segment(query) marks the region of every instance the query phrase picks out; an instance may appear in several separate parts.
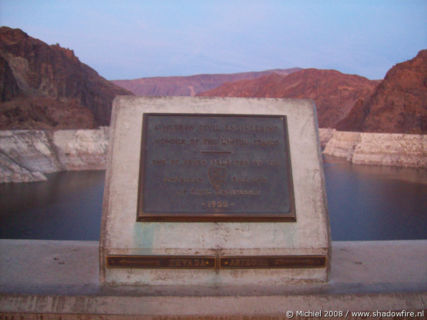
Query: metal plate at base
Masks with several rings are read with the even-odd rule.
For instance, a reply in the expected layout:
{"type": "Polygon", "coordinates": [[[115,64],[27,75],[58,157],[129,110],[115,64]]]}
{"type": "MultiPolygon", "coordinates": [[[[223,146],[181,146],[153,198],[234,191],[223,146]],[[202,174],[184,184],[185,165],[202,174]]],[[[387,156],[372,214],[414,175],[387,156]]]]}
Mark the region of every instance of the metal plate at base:
{"type": "Polygon", "coordinates": [[[300,256],[296,255],[294,256],[288,255],[290,256],[244,256],[222,257],[220,258],[220,262],[219,264],[221,269],[249,269],[272,268],[317,268],[326,266],[326,257],[322,256],[300,256]]]}
{"type": "Polygon", "coordinates": [[[111,268],[141,268],[164,269],[215,269],[216,260],[214,256],[162,256],[156,255],[144,256],[122,255],[111,255],[106,258],[107,263],[106,265],[111,268]]]}
{"type": "Polygon", "coordinates": [[[222,257],[208,256],[194,256],[154,255],[144,256],[122,255],[111,255],[106,258],[108,268],[135,268],[158,269],[266,269],[289,268],[321,268],[326,266],[326,257],[318,255],[305,255],[269,256],[226,256],[222,257]]]}

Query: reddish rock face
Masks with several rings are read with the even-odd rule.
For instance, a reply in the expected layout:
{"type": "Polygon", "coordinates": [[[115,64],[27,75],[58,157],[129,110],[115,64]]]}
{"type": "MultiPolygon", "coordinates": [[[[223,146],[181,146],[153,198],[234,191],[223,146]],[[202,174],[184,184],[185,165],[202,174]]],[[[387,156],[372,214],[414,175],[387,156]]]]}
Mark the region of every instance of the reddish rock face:
{"type": "Polygon", "coordinates": [[[69,99],[65,102],[59,101],[53,98],[47,97],[18,97],[9,101],[1,103],[0,120],[0,129],[58,129],[95,128],[97,124],[91,111],[87,108],[82,106],[75,100],[69,99]]]}
{"type": "Polygon", "coordinates": [[[334,70],[305,69],[286,76],[277,74],[273,74],[252,80],[244,80],[232,83],[227,83],[215,89],[200,94],[200,96],[268,97],[275,98],[308,98],[314,100],[317,108],[319,125],[321,127],[329,127],[334,128],[338,122],[347,115],[356,101],[361,97],[367,97],[372,93],[378,81],[371,80],[355,75],[343,74],[334,70]]]}
{"type": "Polygon", "coordinates": [[[47,128],[87,128],[99,125],[109,125],[113,97],[117,95],[126,95],[131,93],[113,84],[100,76],[88,66],[80,62],[71,50],[63,48],[58,45],[48,45],[41,41],[30,37],[21,30],[1,26],[0,34],[0,129],[47,128]],[[24,114],[30,118],[25,119],[24,114]]]}
{"type": "Polygon", "coordinates": [[[0,101],[7,101],[19,95],[20,91],[17,83],[15,79],[12,71],[7,61],[0,55],[0,101]]]}
{"type": "Polygon", "coordinates": [[[299,68],[293,68],[289,69],[280,69],[257,72],[249,72],[229,74],[207,74],[177,77],[160,77],[144,78],[129,80],[117,80],[111,81],[115,84],[133,92],[135,95],[144,96],[193,96],[201,92],[215,88],[227,82],[236,81],[244,79],[253,79],[274,73],[276,73],[284,76],[300,70],[299,68]]]}
{"type": "Polygon", "coordinates": [[[421,50],[414,59],[398,64],[389,70],[385,78],[378,86],[372,95],[363,101],[362,100],[357,103],[346,118],[341,121],[337,126],[338,130],[354,131],[377,132],[402,133],[427,133],[427,50],[421,50]]]}

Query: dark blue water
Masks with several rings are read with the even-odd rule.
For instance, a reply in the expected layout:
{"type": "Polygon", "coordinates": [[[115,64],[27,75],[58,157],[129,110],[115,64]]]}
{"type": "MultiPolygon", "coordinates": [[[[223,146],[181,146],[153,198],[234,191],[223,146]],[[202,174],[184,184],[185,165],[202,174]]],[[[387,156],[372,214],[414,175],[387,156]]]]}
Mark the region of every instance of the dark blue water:
{"type": "Polygon", "coordinates": [[[86,240],[98,240],[100,232],[100,223],[102,211],[102,203],[105,171],[84,171],[82,172],[63,172],[51,175],[47,182],[11,184],[0,184],[0,238],[25,239],[86,240]]]}
{"type": "Polygon", "coordinates": [[[427,239],[427,170],[403,169],[384,167],[360,166],[351,165],[347,162],[334,162],[329,160],[324,163],[331,229],[333,240],[386,240],[427,239]]]}
{"type": "MultiPolygon", "coordinates": [[[[331,226],[333,240],[387,240],[410,239],[427,239],[427,170],[401,169],[378,167],[355,166],[345,162],[336,162],[328,160],[324,164],[331,226]]],[[[20,184],[0,184],[0,238],[25,239],[86,240],[99,240],[104,180],[104,172],[89,171],[87,172],[67,172],[51,175],[47,182],[20,184]]]]}

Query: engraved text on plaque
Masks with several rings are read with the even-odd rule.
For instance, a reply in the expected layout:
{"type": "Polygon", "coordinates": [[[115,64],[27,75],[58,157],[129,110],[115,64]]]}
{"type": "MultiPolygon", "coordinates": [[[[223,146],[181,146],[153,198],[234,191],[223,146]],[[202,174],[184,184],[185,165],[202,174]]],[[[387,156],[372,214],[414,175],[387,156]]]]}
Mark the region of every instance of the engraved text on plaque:
{"type": "Polygon", "coordinates": [[[138,205],[138,221],[295,221],[293,191],[286,116],[194,114],[159,114],[149,113],[144,115],[138,205]]]}

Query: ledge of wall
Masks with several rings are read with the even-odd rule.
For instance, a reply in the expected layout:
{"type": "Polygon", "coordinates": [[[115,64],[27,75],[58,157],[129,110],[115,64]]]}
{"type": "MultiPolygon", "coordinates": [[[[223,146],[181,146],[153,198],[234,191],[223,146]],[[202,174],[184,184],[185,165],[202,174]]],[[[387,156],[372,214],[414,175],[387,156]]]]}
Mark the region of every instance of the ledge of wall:
{"type": "Polygon", "coordinates": [[[186,286],[103,287],[98,280],[98,242],[26,240],[0,240],[0,314],[50,315],[55,314],[81,317],[86,314],[88,319],[96,315],[104,319],[125,317],[159,317],[163,318],[223,316],[283,317],[287,311],[342,310],[356,311],[423,310],[427,308],[427,240],[400,241],[332,242],[331,278],[328,283],[312,282],[300,285],[282,284],[267,287],[257,286],[200,287],[186,286]]]}

